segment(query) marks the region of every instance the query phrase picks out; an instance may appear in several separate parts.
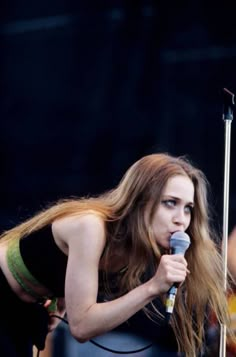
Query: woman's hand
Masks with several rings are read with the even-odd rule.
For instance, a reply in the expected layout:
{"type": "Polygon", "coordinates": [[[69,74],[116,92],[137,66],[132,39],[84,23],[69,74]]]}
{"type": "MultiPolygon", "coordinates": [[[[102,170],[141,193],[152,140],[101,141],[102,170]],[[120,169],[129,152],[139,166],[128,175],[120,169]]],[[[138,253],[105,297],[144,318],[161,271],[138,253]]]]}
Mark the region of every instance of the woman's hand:
{"type": "Polygon", "coordinates": [[[57,301],[55,308],[52,312],[50,308],[51,306],[52,300],[47,300],[44,306],[48,311],[50,319],[49,318],[48,331],[50,332],[54,330],[58,325],[64,317],[66,312],[65,306],[65,302],[64,298],[58,298],[57,301]]]}
{"type": "Polygon", "coordinates": [[[157,290],[157,294],[162,294],[167,292],[174,283],[183,283],[188,273],[190,273],[187,267],[187,262],[183,255],[177,254],[171,255],[163,255],[160,260],[157,270],[152,280],[152,283],[157,290]]]}

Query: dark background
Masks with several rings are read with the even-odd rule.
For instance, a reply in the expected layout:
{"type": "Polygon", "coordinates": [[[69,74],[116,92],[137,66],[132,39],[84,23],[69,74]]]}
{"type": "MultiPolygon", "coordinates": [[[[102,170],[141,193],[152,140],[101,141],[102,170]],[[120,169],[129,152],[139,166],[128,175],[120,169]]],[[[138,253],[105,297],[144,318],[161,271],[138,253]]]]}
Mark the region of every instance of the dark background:
{"type": "MultiPolygon", "coordinates": [[[[65,197],[100,193],[114,186],[131,164],[142,156],[154,152],[165,151],[175,155],[187,154],[197,166],[205,172],[212,186],[215,209],[217,214],[216,224],[220,227],[222,223],[223,200],[225,123],[222,119],[222,103],[221,89],[225,87],[236,93],[236,41],[235,8],[231,2],[195,1],[87,1],[3,0],[1,4],[0,51],[0,126],[0,159],[1,165],[0,188],[0,217],[1,231],[22,220],[51,202],[65,197]]],[[[236,224],[236,185],[235,148],[236,124],[233,119],[231,134],[230,193],[229,228],[236,224]]]]}

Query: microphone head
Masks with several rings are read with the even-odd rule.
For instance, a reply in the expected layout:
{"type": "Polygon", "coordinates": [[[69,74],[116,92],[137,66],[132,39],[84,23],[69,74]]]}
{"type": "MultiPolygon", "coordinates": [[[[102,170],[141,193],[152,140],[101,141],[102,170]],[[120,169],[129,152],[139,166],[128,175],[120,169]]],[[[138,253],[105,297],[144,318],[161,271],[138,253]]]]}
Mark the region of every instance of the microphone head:
{"type": "Polygon", "coordinates": [[[180,254],[184,255],[190,244],[190,240],[189,235],[184,232],[180,231],[176,231],[178,232],[173,233],[170,239],[170,247],[172,251],[172,254],[180,254]]]}

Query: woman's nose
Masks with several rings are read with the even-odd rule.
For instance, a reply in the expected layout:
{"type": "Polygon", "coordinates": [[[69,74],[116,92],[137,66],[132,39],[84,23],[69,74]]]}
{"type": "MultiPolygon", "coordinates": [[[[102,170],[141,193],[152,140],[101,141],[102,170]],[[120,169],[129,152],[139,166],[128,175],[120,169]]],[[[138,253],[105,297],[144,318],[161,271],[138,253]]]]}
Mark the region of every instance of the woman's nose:
{"type": "Polygon", "coordinates": [[[185,214],[184,210],[180,209],[176,211],[174,216],[173,218],[173,222],[179,226],[183,225],[184,226],[185,226],[187,222],[187,218],[185,214]]]}

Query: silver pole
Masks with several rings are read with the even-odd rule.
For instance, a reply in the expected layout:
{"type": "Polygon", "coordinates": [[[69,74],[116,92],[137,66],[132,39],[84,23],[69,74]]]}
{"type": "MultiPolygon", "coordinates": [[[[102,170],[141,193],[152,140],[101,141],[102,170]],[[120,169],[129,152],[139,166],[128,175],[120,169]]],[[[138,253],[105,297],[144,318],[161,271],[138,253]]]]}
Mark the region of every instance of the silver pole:
{"type": "MultiPolygon", "coordinates": [[[[223,226],[222,249],[223,266],[224,280],[224,288],[226,293],[227,287],[227,262],[228,240],[228,231],[229,193],[230,171],[230,155],[231,133],[231,125],[233,117],[233,112],[232,108],[234,104],[234,94],[225,88],[223,90],[224,100],[224,104],[223,119],[225,123],[225,146],[224,169],[224,186],[223,209],[223,226]]],[[[226,327],[223,323],[220,326],[220,344],[219,357],[226,357],[226,327]]]]}

